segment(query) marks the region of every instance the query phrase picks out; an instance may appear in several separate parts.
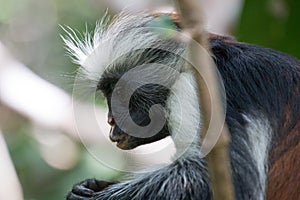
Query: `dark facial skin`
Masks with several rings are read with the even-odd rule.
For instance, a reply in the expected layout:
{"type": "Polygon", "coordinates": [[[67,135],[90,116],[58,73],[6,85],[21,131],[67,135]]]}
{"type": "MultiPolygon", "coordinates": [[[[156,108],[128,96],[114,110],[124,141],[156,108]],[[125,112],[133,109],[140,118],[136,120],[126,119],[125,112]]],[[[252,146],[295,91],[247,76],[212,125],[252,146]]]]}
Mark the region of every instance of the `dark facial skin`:
{"type": "Polygon", "coordinates": [[[112,142],[116,142],[117,147],[124,150],[129,150],[141,145],[154,142],[164,138],[164,137],[168,136],[168,134],[167,127],[165,127],[157,134],[152,137],[146,138],[138,138],[130,135],[121,130],[115,122],[113,123],[111,122],[115,120],[114,119],[113,117],[108,117],[109,124],[111,125],[111,128],[109,136],[112,142]]]}
{"type": "MultiPolygon", "coordinates": [[[[164,138],[169,135],[168,128],[166,124],[159,133],[151,137],[146,138],[142,137],[140,138],[133,136],[128,133],[124,132],[118,125],[112,113],[111,100],[111,95],[113,91],[114,83],[117,81],[110,78],[102,78],[99,83],[99,88],[103,93],[106,97],[109,110],[108,115],[108,123],[111,127],[110,134],[110,138],[112,142],[116,142],[117,147],[124,150],[129,150],[141,145],[154,142],[164,138]]],[[[159,85],[153,84],[149,84],[143,86],[135,91],[132,96],[130,100],[129,106],[129,110],[130,116],[135,123],[140,126],[145,126],[150,123],[149,110],[153,104],[159,104],[165,107],[167,97],[169,93],[169,90],[159,85]]]]}

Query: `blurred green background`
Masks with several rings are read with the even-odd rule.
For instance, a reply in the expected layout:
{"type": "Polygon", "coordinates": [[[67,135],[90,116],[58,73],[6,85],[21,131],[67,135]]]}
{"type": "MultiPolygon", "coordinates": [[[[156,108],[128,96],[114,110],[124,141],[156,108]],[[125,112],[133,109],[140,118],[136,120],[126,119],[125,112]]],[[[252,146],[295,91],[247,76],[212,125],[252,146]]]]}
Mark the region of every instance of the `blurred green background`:
{"type": "Polygon", "coordinates": [[[300,51],[299,47],[300,37],[300,15],[299,11],[300,7],[300,1],[294,0],[246,0],[244,6],[239,24],[237,25],[235,33],[234,33],[239,40],[260,45],[282,51],[300,58],[300,51]]]}
{"type": "MultiPolygon", "coordinates": [[[[81,32],[85,31],[87,26],[90,31],[106,10],[108,5],[105,1],[89,0],[78,0],[74,1],[68,0],[0,0],[0,39],[17,59],[43,78],[71,93],[72,89],[73,77],[68,75],[75,73],[76,67],[65,54],[64,46],[59,34],[63,32],[59,25],[66,25],[77,29],[81,32]]],[[[32,137],[27,120],[15,120],[20,122],[4,130],[6,141],[22,185],[25,199],[51,200],[62,199],[70,188],[72,184],[88,177],[100,177],[108,179],[115,179],[119,177],[119,173],[101,166],[85,149],[78,141],[77,145],[79,150],[78,159],[75,165],[71,169],[60,170],[48,165],[41,156],[37,143],[32,137]]],[[[285,52],[300,58],[299,44],[300,40],[300,2],[296,0],[246,0],[240,17],[237,24],[230,31],[239,41],[253,43],[285,52]]],[[[112,14],[117,11],[107,10],[112,14]]]]}

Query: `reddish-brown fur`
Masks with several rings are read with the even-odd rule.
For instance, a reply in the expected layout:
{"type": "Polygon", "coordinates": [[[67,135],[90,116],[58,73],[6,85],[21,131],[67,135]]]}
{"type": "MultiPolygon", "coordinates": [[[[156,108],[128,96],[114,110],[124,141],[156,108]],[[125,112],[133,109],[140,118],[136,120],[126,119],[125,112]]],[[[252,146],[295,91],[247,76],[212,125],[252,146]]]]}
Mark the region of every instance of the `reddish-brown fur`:
{"type": "Polygon", "coordinates": [[[271,166],[269,170],[268,179],[266,200],[296,200],[300,199],[300,121],[285,138],[279,138],[285,140],[279,141],[275,141],[275,145],[279,145],[271,151],[270,158],[270,162],[271,166]]]}

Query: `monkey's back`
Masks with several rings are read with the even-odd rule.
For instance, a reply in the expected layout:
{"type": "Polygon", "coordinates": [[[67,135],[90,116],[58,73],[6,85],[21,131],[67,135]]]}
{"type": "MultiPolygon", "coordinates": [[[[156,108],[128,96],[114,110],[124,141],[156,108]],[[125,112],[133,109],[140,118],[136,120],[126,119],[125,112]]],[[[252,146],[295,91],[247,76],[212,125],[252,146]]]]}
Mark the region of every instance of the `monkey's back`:
{"type": "MultiPolygon", "coordinates": [[[[243,118],[244,113],[250,113],[255,116],[261,117],[261,113],[269,121],[272,128],[271,140],[269,146],[268,161],[267,192],[266,197],[271,200],[294,199],[298,199],[300,195],[300,161],[299,157],[300,149],[300,61],[292,56],[271,49],[265,48],[250,44],[240,43],[231,38],[222,36],[210,35],[210,42],[215,61],[222,76],[226,90],[227,100],[227,116],[226,120],[230,128],[240,124],[242,128],[246,122],[243,118]]],[[[234,134],[231,138],[235,139],[234,134]]]]}

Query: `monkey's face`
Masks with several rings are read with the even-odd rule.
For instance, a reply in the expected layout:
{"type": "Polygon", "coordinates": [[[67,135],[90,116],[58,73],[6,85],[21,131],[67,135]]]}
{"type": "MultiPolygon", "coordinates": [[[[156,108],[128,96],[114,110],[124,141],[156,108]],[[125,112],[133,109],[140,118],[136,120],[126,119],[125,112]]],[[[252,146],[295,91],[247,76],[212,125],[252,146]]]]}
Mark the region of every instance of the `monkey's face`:
{"type": "Polygon", "coordinates": [[[141,145],[157,141],[169,135],[167,124],[166,122],[161,129],[151,136],[147,136],[146,132],[137,133],[134,127],[132,128],[125,127],[121,124],[127,119],[125,118],[130,118],[136,125],[140,127],[144,127],[150,124],[151,120],[149,116],[149,110],[153,105],[158,104],[165,108],[167,98],[169,94],[169,89],[163,86],[156,84],[147,84],[140,87],[135,90],[130,96],[129,104],[123,102],[126,95],[121,93],[127,92],[125,90],[121,90],[119,95],[112,95],[115,89],[115,84],[118,80],[114,78],[104,76],[100,81],[98,87],[104,94],[107,100],[109,110],[108,115],[108,123],[111,125],[110,136],[111,141],[116,142],[117,147],[126,150],[132,149],[140,145],[141,145]],[[124,114],[120,116],[116,116],[113,114],[121,110],[129,110],[128,115],[124,114]]]}

